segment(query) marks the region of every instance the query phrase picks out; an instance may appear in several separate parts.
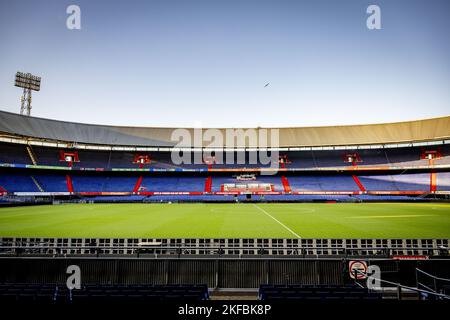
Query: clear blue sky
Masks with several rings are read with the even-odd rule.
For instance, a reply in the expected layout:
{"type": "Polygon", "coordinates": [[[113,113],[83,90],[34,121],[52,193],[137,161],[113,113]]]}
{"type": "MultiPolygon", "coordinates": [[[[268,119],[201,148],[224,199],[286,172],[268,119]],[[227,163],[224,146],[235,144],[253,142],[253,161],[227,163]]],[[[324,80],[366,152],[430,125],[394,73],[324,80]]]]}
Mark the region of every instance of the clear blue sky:
{"type": "Polygon", "coordinates": [[[450,1],[446,0],[327,0],[294,1],[280,0],[234,0],[64,1],[0,0],[0,109],[18,113],[20,89],[13,86],[15,71],[31,72],[42,77],[42,89],[34,97],[32,115],[79,122],[131,125],[228,127],[257,126],[302,126],[399,121],[450,115],[450,1]],[[371,3],[381,6],[382,30],[369,31],[366,27],[366,9],[371,3]],[[81,30],[67,30],[66,25],[66,7],[75,3],[81,7],[81,30]]]}

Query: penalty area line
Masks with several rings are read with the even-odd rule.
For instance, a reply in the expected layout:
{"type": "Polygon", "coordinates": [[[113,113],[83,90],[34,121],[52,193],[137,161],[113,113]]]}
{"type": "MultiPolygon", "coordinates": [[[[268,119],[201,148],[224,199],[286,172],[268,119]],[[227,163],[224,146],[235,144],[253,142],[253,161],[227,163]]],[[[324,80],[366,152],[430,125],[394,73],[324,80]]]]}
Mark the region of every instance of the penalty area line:
{"type": "Polygon", "coordinates": [[[255,207],[265,214],[271,218],[275,221],[282,226],[291,233],[298,238],[302,238],[300,236],[291,229],[274,217],[269,213],[265,210],[261,208],[255,204],[252,205],[255,207]]]}

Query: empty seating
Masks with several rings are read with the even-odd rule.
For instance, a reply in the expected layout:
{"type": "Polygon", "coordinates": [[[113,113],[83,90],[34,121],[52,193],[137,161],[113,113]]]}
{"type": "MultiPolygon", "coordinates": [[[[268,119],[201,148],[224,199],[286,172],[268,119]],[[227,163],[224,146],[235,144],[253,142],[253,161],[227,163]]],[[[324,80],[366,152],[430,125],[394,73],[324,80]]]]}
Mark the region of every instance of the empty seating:
{"type": "Polygon", "coordinates": [[[109,167],[114,168],[137,168],[138,164],[133,163],[134,159],[134,153],[128,152],[119,152],[115,151],[117,152],[112,152],[110,153],[109,162],[109,167]]]}
{"type": "Polygon", "coordinates": [[[0,163],[21,164],[32,164],[31,160],[27,153],[25,145],[18,144],[14,144],[0,143],[0,163]]]}
{"type": "Polygon", "coordinates": [[[5,302],[24,301],[49,302],[54,301],[57,288],[56,284],[15,284],[8,283],[4,284],[0,284],[0,301],[5,302]]]}
{"type": "MultiPolygon", "coordinates": [[[[286,164],[286,168],[308,168],[353,166],[344,158],[348,154],[357,154],[359,158],[356,164],[360,166],[421,166],[430,164],[427,159],[422,159],[423,149],[418,147],[404,147],[399,148],[362,149],[352,150],[317,150],[289,151],[283,152],[281,156],[287,156],[288,161],[286,164]]],[[[115,151],[71,149],[36,146],[32,147],[38,165],[68,166],[61,158],[60,151],[78,152],[79,162],[73,162],[73,168],[137,168],[139,164],[133,163],[134,157],[140,152],[134,151],[115,151]]],[[[208,165],[202,162],[203,154],[190,154],[190,163],[174,163],[171,151],[142,152],[149,157],[150,163],[141,165],[145,168],[176,170],[187,169],[206,169],[208,165]]],[[[247,168],[268,167],[272,164],[263,164],[257,159],[256,163],[250,163],[250,156],[248,152],[242,153],[239,157],[237,152],[227,152],[222,155],[216,154],[214,168],[247,168]],[[237,160],[243,159],[243,163],[237,160]]],[[[0,163],[21,164],[31,164],[31,160],[27,153],[25,145],[5,143],[0,143],[0,163]]],[[[429,148],[439,153],[441,157],[433,162],[438,165],[450,164],[450,146],[443,145],[429,148]]],[[[277,161],[274,166],[278,167],[277,161]]]]}
{"type": "Polygon", "coordinates": [[[338,176],[302,175],[297,176],[288,176],[289,182],[292,190],[295,191],[360,191],[357,185],[351,176],[345,175],[338,176]]]}
{"type": "Polygon", "coordinates": [[[147,176],[143,178],[141,185],[141,191],[160,192],[203,192],[206,177],[177,176],[147,176]]]}
{"type": "MultiPolygon", "coordinates": [[[[74,192],[132,192],[140,176],[135,174],[130,175],[109,173],[93,174],[83,174],[77,171],[67,172],[60,172],[56,170],[48,171],[41,170],[37,171],[25,169],[19,170],[0,169],[0,187],[9,192],[40,192],[38,184],[44,192],[68,192],[66,177],[67,173],[71,178],[74,192]]],[[[358,175],[359,180],[367,191],[409,191],[430,192],[430,173],[415,173],[413,174],[381,175],[358,175]]],[[[287,175],[292,192],[331,192],[336,191],[345,192],[360,192],[359,187],[350,175],[327,175],[316,174],[312,175],[287,175]]],[[[138,191],[143,192],[204,192],[206,176],[202,175],[188,175],[184,174],[170,175],[160,175],[145,173],[138,191]]],[[[234,176],[212,175],[212,192],[220,192],[222,184],[268,184],[273,185],[274,191],[283,192],[284,190],[280,175],[268,176],[257,176],[255,180],[237,180],[234,176]]],[[[437,191],[450,191],[450,172],[438,172],[436,181],[437,191]]]]}
{"type": "Polygon", "coordinates": [[[38,192],[40,191],[32,179],[29,173],[25,172],[21,173],[16,172],[12,173],[6,172],[0,172],[0,186],[5,189],[9,192],[38,192]]]}
{"type": "Polygon", "coordinates": [[[422,191],[426,191],[430,190],[430,173],[420,173],[418,174],[405,174],[393,175],[392,177],[396,185],[399,190],[407,190],[422,191]]]}
{"type": "Polygon", "coordinates": [[[65,175],[57,174],[33,174],[34,177],[38,182],[45,192],[66,192],[68,191],[66,179],[65,175]]]}
{"type": "Polygon", "coordinates": [[[376,190],[397,191],[398,191],[398,189],[391,175],[381,175],[379,176],[358,176],[360,181],[368,191],[376,190]]]}
{"type": "MultiPolygon", "coordinates": [[[[73,165],[76,169],[78,167],[85,168],[109,168],[110,164],[111,152],[107,151],[92,151],[80,150],[78,152],[79,162],[74,162],[73,165]]],[[[135,167],[130,162],[129,167],[135,167]]]]}
{"type": "Polygon", "coordinates": [[[390,148],[385,150],[386,154],[389,164],[397,166],[412,166],[427,165],[429,161],[425,159],[421,159],[421,151],[415,148],[390,148]]]}
{"type": "Polygon", "coordinates": [[[75,192],[132,192],[134,186],[137,180],[137,177],[130,176],[109,176],[71,175],[72,179],[73,187],[75,192]]]}
{"type": "Polygon", "coordinates": [[[441,172],[437,173],[437,190],[442,191],[450,191],[450,172],[441,172]]]}
{"type": "Polygon", "coordinates": [[[414,174],[392,175],[383,175],[363,176],[359,176],[360,181],[368,191],[374,190],[379,191],[379,190],[388,191],[426,191],[430,189],[430,173],[424,173],[422,174],[414,174]]]}
{"type": "Polygon", "coordinates": [[[67,163],[63,161],[60,161],[60,149],[56,148],[50,148],[35,146],[33,146],[33,149],[38,166],[39,165],[61,166],[67,166],[67,163]]]}
{"type": "Polygon", "coordinates": [[[84,286],[79,290],[72,290],[70,300],[76,302],[86,300],[179,300],[194,301],[207,300],[209,297],[207,285],[194,285],[196,284],[180,285],[176,285],[88,285],[84,286]]]}
{"type": "Polygon", "coordinates": [[[159,285],[147,284],[139,285],[117,284],[112,285],[98,284],[92,284],[82,285],[81,289],[68,290],[65,285],[51,284],[9,284],[0,284],[0,301],[8,301],[41,302],[56,303],[60,302],[69,303],[98,302],[96,301],[118,301],[175,300],[192,301],[209,300],[209,295],[207,285],[201,284],[187,284],[159,285]]]}

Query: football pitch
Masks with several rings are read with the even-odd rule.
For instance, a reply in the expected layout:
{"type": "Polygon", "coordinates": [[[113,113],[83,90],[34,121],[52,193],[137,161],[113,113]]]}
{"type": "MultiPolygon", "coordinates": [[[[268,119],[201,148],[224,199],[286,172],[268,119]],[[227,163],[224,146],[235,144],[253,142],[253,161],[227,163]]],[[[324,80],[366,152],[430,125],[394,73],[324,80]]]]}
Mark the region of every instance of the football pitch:
{"type": "Polygon", "coordinates": [[[164,204],[69,204],[0,208],[0,237],[41,237],[90,238],[450,238],[450,204],[442,203],[350,203],[345,204],[293,203],[254,204],[250,203],[214,204],[199,203],[189,204],[164,204]]]}

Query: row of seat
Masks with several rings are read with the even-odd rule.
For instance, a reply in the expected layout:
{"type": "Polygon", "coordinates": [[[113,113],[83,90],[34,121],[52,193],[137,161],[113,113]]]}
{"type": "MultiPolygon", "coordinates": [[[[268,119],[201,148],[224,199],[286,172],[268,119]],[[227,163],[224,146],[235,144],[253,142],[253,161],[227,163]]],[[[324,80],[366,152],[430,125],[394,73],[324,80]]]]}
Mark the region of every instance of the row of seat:
{"type": "MultiPolygon", "coordinates": [[[[39,173],[31,173],[25,171],[16,172],[0,170],[0,186],[10,192],[39,192],[38,184],[45,192],[69,192],[65,174],[39,173]]],[[[415,174],[359,176],[359,180],[366,190],[371,191],[426,191],[430,189],[430,173],[417,173],[415,174]]],[[[74,192],[132,192],[138,180],[138,176],[90,175],[84,175],[72,173],[70,175],[74,192]]],[[[292,191],[359,191],[360,189],[351,176],[345,175],[334,176],[322,175],[292,175],[287,177],[290,187],[292,191]]],[[[191,191],[204,192],[206,177],[198,176],[185,176],[181,175],[173,176],[144,176],[140,184],[139,191],[168,192],[182,192],[191,191]]],[[[281,176],[277,175],[268,177],[258,176],[256,180],[243,183],[267,183],[273,185],[275,191],[284,191],[281,176]]],[[[242,182],[231,176],[212,176],[212,192],[221,191],[221,185],[228,183],[238,184],[242,182]]],[[[436,176],[436,188],[443,191],[450,190],[450,172],[438,172],[436,176]]]]}
{"type": "Polygon", "coordinates": [[[140,300],[182,300],[197,301],[210,299],[207,286],[203,284],[179,285],[112,285],[94,284],[84,285],[79,289],[69,290],[65,285],[51,284],[10,284],[0,284],[0,300],[5,301],[23,301],[46,302],[75,302],[117,300],[133,301],[140,300]]]}

